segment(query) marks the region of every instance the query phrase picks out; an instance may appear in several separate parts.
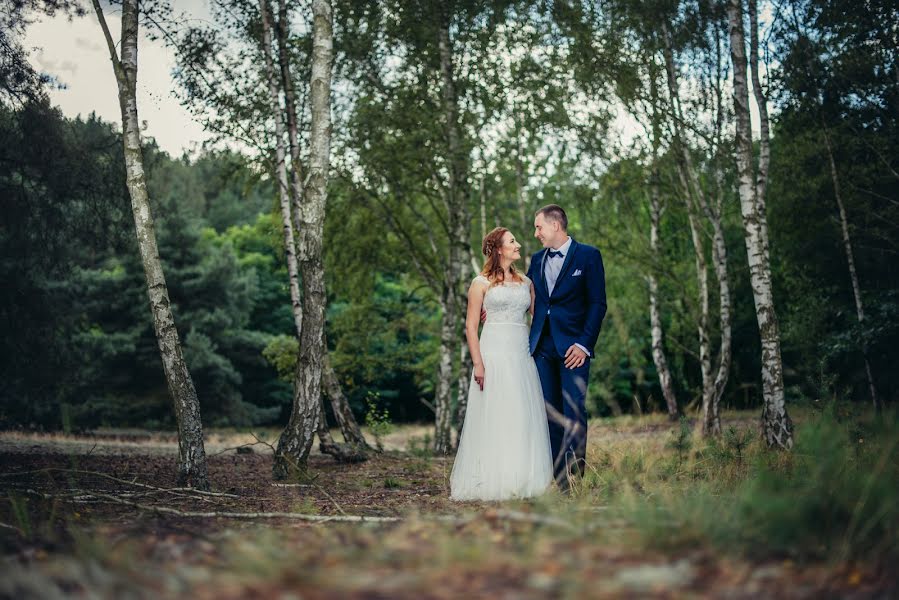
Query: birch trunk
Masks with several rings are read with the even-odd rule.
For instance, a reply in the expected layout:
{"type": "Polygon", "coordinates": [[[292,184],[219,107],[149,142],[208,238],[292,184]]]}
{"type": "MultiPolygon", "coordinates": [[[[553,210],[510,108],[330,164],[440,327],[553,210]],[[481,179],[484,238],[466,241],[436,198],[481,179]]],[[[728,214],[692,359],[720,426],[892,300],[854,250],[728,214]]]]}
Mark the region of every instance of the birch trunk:
{"type": "Polygon", "coordinates": [[[451,408],[452,398],[453,362],[452,358],[454,349],[457,342],[456,329],[456,319],[455,294],[446,295],[445,291],[440,303],[442,312],[440,335],[440,348],[437,381],[435,392],[435,428],[434,451],[439,455],[448,454],[452,446],[451,434],[452,418],[452,412],[451,408]]]}
{"type": "Polygon", "coordinates": [[[440,58],[441,94],[449,168],[448,188],[445,195],[449,229],[449,254],[441,305],[444,311],[441,326],[441,350],[435,410],[436,415],[435,450],[438,454],[445,454],[451,450],[451,389],[453,374],[453,358],[462,338],[462,332],[459,326],[460,296],[465,265],[471,263],[473,259],[468,237],[471,221],[469,207],[468,158],[463,147],[463,137],[458,120],[459,116],[458,103],[453,68],[453,49],[449,31],[449,18],[441,13],[441,21],[437,29],[437,41],[440,58]]]}
{"type": "Polygon", "coordinates": [[[321,387],[324,357],[324,320],[326,300],[322,254],[322,242],[330,153],[330,94],[333,53],[332,20],[330,0],[313,0],[313,47],[311,85],[311,145],[308,181],[304,190],[305,201],[301,207],[298,252],[303,289],[302,300],[303,321],[294,384],[294,398],[292,414],[287,427],[280,437],[273,467],[274,478],[285,478],[292,469],[305,463],[310,450],[321,412],[321,387]]]}
{"type": "MultiPolygon", "coordinates": [[[[673,388],[671,375],[664,349],[663,333],[659,307],[657,279],[651,270],[647,276],[650,300],[650,317],[652,344],[652,356],[659,378],[659,382],[667,407],[669,419],[673,421],[677,420],[679,416],[679,411],[673,388]]],[[[650,250],[654,261],[658,260],[659,253],[658,234],[661,212],[657,179],[657,172],[654,166],[650,195],[650,250]]]]}
{"type": "Polygon", "coordinates": [[[487,231],[486,195],[486,187],[485,176],[482,175],[480,181],[479,197],[481,237],[481,241],[486,237],[487,231]]]}
{"type": "MultiPolygon", "coordinates": [[[[790,449],[793,442],[793,424],[786,410],[778,323],[774,306],[767,240],[767,225],[764,216],[764,198],[758,198],[758,192],[765,192],[764,177],[755,178],[753,159],[745,45],[742,0],[728,0],[727,9],[730,33],[736,127],[736,157],[741,211],[754,301],[761,340],[763,407],[761,419],[762,434],[769,447],[790,449]]],[[[759,167],[759,174],[767,174],[767,163],[759,167]]],[[[761,143],[766,148],[769,141],[762,136],[761,143]]],[[[757,65],[757,55],[752,62],[757,65]]]]}
{"type": "Polygon", "coordinates": [[[700,207],[706,205],[704,193],[682,130],[683,115],[680,104],[678,84],[671,37],[667,26],[662,26],[664,42],[663,52],[666,66],[667,82],[673,116],[673,125],[679,178],[684,192],[692,243],[694,250],[698,289],[699,313],[697,321],[697,327],[702,384],[702,395],[703,433],[707,435],[715,434],[715,427],[709,428],[709,424],[714,424],[717,410],[712,367],[710,332],[710,309],[708,271],[704,245],[698,220],[701,212],[700,207]]]}
{"type": "MultiPolygon", "coordinates": [[[[835,198],[838,206],[841,228],[853,293],[857,311],[857,317],[860,324],[864,322],[864,312],[858,276],[855,266],[853,250],[849,233],[848,222],[844,205],[842,199],[841,189],[830,137],[825,125],[823,131],[828,157],[835,198]]],[[[870,394],[875,413],[879,413],[882,408],[878,398],[867,350],[867,344],[862,340],[862,351],[870,394]]]]}
{"type": "Polygon", "coordinates": [[[770,253],[768,236],[766,202],[767,198],[767,183],[770,158],[770,131],[766,97],[762,88],[759,73],[758,27],[757,5],[756,0],[748,0],[748,7],[750,34],[750,52],[749,57],[751,77],[754,97],[760,115],[760,131],[759,154],[756,181],[756,192],[755,196],[761,225],[760,232],[763,242],[766,262],[770,264],[770,253]]]}
{"type": "MultiPolygon", "coordinates": [[[[298,231],[301,226],[299,218],[303,203],[303,186],[304,170],[300,154],[298,116],[295,88],[291,75],[288,43],[289,35],[289,20],[286,0],[278,0],[277,39],[281,87],[284,92],[285,105],[284,112],[286,116],[288,144],[290,152],[290,186],[293,208],[293,225],[298,231]]],[[[326,355],[323,367],[323,378],[322,387],[326,392],[345,441],[362,449],[368,447],[329,360],[326,355]]],[[[299,312],[299,296],[295,301],[295,321],[298,314],[300,323],[303,317],[299,312]]],[[[301,327],[297,327],[298,340],[301,335],[301,327]]],[[[327,354],[327,344],[323,350],[327,354]]],[[[293,291],[295,279],[290,290],[293,291]]],[[[278,140],[284,140],[281,135],[278,140]]]]}
{"type": "MultiPolygon", "coordinates": [[[[658,286],[654,271],[650,270],[647,276],[650,300],[650,317],[652,348],[652,355],[670,420],[674,421],[678,419],[680,413],[673,387],[672,378],[664,350],[664,343],[658,296],[658,286]]],[[[659,231],[661,215],[661,208],[659,184],[658,156],[661,136],[658,109],[658,92],[654,75],[650,72],[650,85],[652,97],[652,163],[650,187],[650,250],[653,263],[659,264],[659,231]]]]}
{"type": "Polygon", "coordinates": [[[712,252],[712,259],[719,286],[719,318],[721,339],[718,360],[718,366],[713,385],[713,393],[708,411],[703,414],[703,434],[709,436],[717,436],[721,434],[720,412],[719,408],[729,376],[732,354],[731,303],[726,246],[719,207],[718,211],[709,211],[709,216],[713,229],[712,252]]]}
{"type": "Polygon", "coordinates": [[[262,26],[262,48],[267,77],[269,109],[275,121],[275,148],[276,158],[275,173],[278,186],[279,200],[292,310],[296,332],[299,340],[302,329],[302,313],[293,219],[284,142],[285,130],[279,98],[278,82],[271,54],[271,34],[270,15],[266,0],[260,0],[260,10],[262,26]]]}
{"type": "Polygon", "coordinates": [[[467,409],[467,399],[471,379],[470,379],[473,366],[467,344],[460,344],[460,368],[458,372],[457,389],[457,406],[454,420],[457,436],[456,435],[457,443],[461,436],[462,429],[467,409]]]}
{"type": "Polygon", "coordinates": [[[341,463],[352,463],[363,462],[367,460],[367,456],[358,445],[340,444],[334,441],[328,426],[324,402],[321,402],[317,433],[319,440],[319,448],[322,453],[330,455],[336,460],[341,463]]]}
{"type": "Polygon", "coordinates": [[[195,388],[183,356],[178,333],[175,325],[162,266],[155,237],[154,222],[151,214],[143,161],[136,96],[138,37],[138,0],[124,0],[122,4],[121,39],[121,60],[117,55],[114,43],[98,0],[92,2],[105,37],[118,87],[118,94],[122,118],[122,134],[127,186],[130,195],[139,249],[144,269],[155,332],[165,373],[168,389],[173,401],[178,429],[179,453],[177,482],[182,486],[188,485],[207,491],[209,487],[199,402],[195,388]]]}
{"type": "Polygon", "coordinates": [[[529,236],[525,234],[532,228],[532,224],[528,221],[527,198],[525,188],[525,181],[524,164],[522,159],[523,145],[521,138],[520,125],[517,125],[518,131],[516,135],[516,199],[521,229],[519,232],[515,232],[517,238],[522,245],[522,249],[521,253],[524,258],[524,271],[527,272],[529,268],[531,255],[528,242],[529,236]]]}

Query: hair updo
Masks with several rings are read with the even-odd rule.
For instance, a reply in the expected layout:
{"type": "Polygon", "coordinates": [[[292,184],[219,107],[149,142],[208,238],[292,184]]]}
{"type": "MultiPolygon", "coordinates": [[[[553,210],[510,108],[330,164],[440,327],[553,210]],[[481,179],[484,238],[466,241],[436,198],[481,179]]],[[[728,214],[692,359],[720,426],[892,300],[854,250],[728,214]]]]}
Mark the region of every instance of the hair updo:
{"type": "MultiPolygon", "coordinates": [[[[486,258],[481,274],[487,278],[491,283],[491,285],[496,285],[504,282],[504,272],[501,263],[501,249],[503,245],[503,237],[509,230],[503,227],[496,227],[485,236],[482,242],[482,252],[486,258]]],[[[520,279],[513,264],[509,266],[513,281],[520,279]]]]}

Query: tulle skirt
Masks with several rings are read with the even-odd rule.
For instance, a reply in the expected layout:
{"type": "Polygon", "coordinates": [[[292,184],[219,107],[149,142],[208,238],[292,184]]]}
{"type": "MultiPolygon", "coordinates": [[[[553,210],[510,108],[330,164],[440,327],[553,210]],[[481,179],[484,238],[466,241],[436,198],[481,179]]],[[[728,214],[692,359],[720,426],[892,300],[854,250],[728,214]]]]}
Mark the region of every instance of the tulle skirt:
{"type": "Polygon", "coordinates": [[[496,500],[539,495],[545,491],[552,480],[552,463],[547,418],[537,369],[528,349],[528,327],[523,324],[486,323],[479,342],[485,367],[485,386],[482,392],[472,376],[465,419],[451,476],[451,500],[496,500]]]}

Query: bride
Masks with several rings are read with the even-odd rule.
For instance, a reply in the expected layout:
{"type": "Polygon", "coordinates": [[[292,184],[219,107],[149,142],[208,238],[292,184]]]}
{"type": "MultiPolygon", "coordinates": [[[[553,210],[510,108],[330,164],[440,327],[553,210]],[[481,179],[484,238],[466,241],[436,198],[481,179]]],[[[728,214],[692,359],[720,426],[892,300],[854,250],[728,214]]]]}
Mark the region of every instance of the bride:
{"type": "Polygon", "coordinates": [[[508,229],[497,227],[484,237],[482,251],[487,258],[481,275],[474,279],[469,289],[466,328],[468,344],[474,367],[466,414],[451,477],[451,498],[455,500],[497,500],[538,495],[545,491],[552,480],[551,452],[546,411],[537,370],[529,351],[527,313],[533,316],[534,288],[530,280],[515,269],[514,262],[519,259],[521,246],[508,229]],[[478,331],[482,307],[486,309],[487,318],[479,340],[478,331]]]}

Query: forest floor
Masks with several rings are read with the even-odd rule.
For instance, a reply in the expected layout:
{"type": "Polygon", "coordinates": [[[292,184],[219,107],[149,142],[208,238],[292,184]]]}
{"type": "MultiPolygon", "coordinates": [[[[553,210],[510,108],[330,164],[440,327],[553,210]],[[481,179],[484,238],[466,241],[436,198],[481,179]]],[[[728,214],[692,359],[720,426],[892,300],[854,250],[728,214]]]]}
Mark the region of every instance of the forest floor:
{"type": "MultiPolygon", "coordinates": [[[[899,593],[895,574],[849,561],[812,560],[780,555],[751,557],[723,551],[700,541],[669,546],[648,544],[637,523],[607,504],[600,471],[636,455],[644,459],[664,450],[679,427],[655,416],[591,422],[588,457],[598,468],[590,485],[576,486],[569,496],[552,491],[538,500],[497,503],[454,503],[447,497],[452,458],[432,457],[425,447],[426,426],[401,426],[383,439],[385,451],[360,464],[342,465],[316,452],[310,458],[307,473],[289,482],[272,483],[272,450],[247,433],[209,432],[207,448],[212,495],[174,488],[176,444],[172,436],[123,430],[76,436],[0,432],[0,598],[98,597],[103,598],[428,598],[485,597],[518,598],[559,597],[598,598],[660,597],[885,598],[899,593]]],[[[726,417],[735,428],[753,428],[756,415],[734,413],[726,417]]]]}

